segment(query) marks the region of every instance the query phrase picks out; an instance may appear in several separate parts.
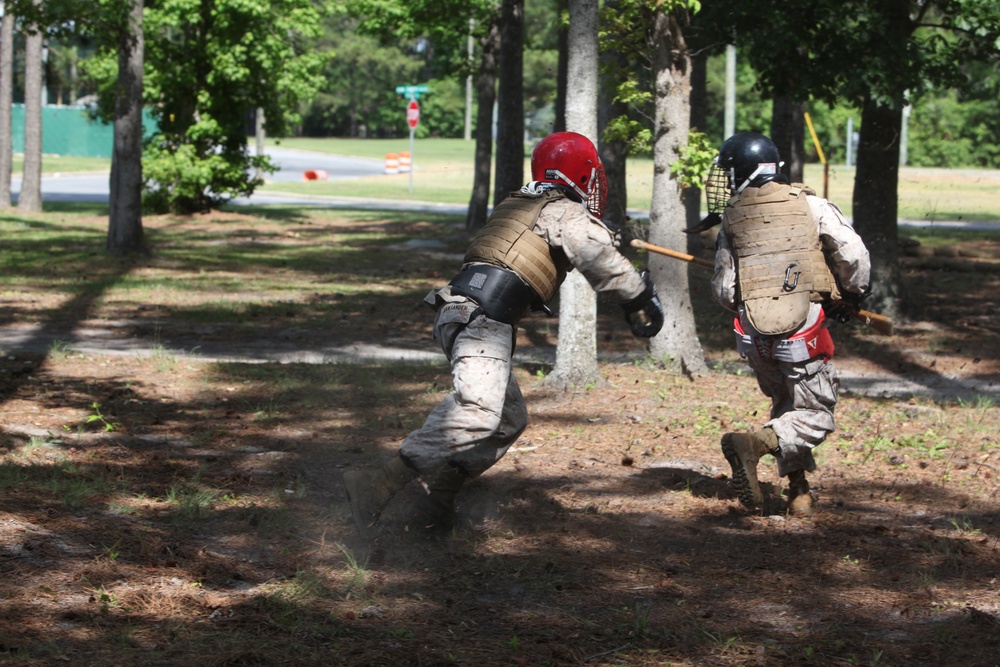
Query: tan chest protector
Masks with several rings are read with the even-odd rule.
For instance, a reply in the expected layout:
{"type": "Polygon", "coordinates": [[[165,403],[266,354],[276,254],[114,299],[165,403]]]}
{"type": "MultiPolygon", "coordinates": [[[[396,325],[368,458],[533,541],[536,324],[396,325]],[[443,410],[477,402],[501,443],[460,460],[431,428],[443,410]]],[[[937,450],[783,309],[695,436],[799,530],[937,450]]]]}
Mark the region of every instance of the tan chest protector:
{"type": "Polygon", "coordinates": [[[487,223],[473,239],[465,255],[464,262],[481,262],[503,267],[514,272],[531,287],[544,305],[553,299],[565,277],[569,264],[561,250],[551,248],[543,238],[532,231],[543,207],[548,203],[566,196],[558,191],[549,191],[538,196],[519,192],[513,193],[496,206],[487,223]]]}
{"type": "Polygon", "coordinates": [[[817,224],[811,213],[805,194],[815,194],[800,184],[790,185],[771,182],[759,188],[749,188],[730,200],[723,217],[723,227],[735,255],[739,295],[749,321],[758,332],[767,335],[782,335],[796,330],[807,320],[810,302],[823,302],[837,290],[836,283],[823,255],[817,224]]]}

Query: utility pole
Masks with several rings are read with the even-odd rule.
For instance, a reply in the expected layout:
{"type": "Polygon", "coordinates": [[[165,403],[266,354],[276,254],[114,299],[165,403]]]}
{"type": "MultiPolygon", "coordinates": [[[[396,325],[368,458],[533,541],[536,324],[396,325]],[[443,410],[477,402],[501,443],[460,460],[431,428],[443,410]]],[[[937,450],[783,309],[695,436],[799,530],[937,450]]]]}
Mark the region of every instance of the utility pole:
{"type": "Polygon", "coordinates": [[[726,50],[726,81],[725,96],[724,119],[724,134],[723,141],[732,136],[735,132],[736,102],[736,46],[730,43],[726,50]]]}
{"type": "Polygon", "coordinates": [[[473,37],[474,23],[474,19],[469,18],[469,31],[467,43],[469,73],[466,80],[466,97],[465,120],[464,137],[465,141],[471,140],[472,134],[471,128],[472,122],[473,82],[472,68],[474,53],[474,41],[473,37]]]}

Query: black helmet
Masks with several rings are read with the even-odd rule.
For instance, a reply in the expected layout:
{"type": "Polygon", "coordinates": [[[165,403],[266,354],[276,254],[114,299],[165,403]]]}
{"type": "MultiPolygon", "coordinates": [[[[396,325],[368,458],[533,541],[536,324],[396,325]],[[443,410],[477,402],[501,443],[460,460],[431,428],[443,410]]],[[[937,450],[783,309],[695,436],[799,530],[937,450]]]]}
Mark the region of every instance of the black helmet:
{"type": "Polygon", "coordinates": [[[750,185],[757,187],[771,181],[787,182],[787,178],[778,171],[782,163],[777,147],[769,138],[757,132],[742,132],[733,135],[723,143],[717,161],[717,166],[724,171],[732,194],[738,194],[750,185]]]}

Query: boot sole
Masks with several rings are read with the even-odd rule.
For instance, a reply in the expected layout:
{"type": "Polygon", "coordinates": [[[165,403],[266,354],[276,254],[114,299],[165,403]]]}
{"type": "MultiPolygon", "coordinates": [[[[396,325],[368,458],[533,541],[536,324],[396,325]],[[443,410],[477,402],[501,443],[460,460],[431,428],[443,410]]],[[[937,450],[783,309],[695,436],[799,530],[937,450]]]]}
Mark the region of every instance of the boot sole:
{"type": "Polygon", "coordinates": [[[733,476],[733,481],[732,485],[741,503],[748,508],[755,508],[763,503],[763,496],[756,475],[756,462],[751,462],[742,458],[736,450],[735,446],[731,439],[723,436],[722,443],[722,448],[724,455],[731,467],[733,476]]]}

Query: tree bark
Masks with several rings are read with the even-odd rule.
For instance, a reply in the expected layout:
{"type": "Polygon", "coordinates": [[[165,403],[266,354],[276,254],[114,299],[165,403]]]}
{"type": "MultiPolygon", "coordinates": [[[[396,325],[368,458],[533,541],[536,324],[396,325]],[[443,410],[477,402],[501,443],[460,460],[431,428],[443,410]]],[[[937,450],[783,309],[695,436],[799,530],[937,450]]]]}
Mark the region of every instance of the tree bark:
{"type": "Polygon", "coordinates": [[[865,305],[866,309],[897,319],[901,316],[903,293],[899,265],[898,226],[898,204],[897,200],[900,144],[899,139],[902,126],[902,105],[892,108],[880,105],[870,98],[866,98],[863,105],[853,198],[853,224],[870,251],[872,266],[872,295],[865,305]]]}
{"type": "Polygon", "coordinates": [[[37,213],[42,210],[41,186],[42,160],[42,105],[43,71],[42,55],[43,45],[43,34],[38,26],[33,26],[25,36],[25,55],[24,152],[22,182],[18,200],[18,209],[37,213]]]}
{"type": "Polygon", "coordinates": [[[524,0],[503,0],[501,10],[501,46],[499,56],[499,77],[496,152],[496,176],[493,200],[496,205],[511,192],[519,189],[524,183],[524,133],[523,74],[524,20],[524,0]]]}
{"type": "MultiPolygon", "coordinates": [[[[597,300],[595,291],[578,271],[571,271],[560,288],[559,327],[555,367],[545,382],[561,388],[583,386],[600,381],[597,363],[596,335],[597,300]]],[[[597,146],[598,60],[598,0],[569,0],[569,15],[567,81],[573,83],[567,87],[566,104],[566,130],[586,135],[597,146]]]]}
{"type": "Polygon", "coordinates": [[[0,29],[0,207],[9,207],[11,203],[11,186],[13,151],[12,124],[11,112],[13,97],[13,28],[16,17],[10,11],[6,5],[0,29]]]}
{"type": "MultiPolygon", "coordinates": [[[[658,12],[655,21],[653,68],[655,79],[654,170],[650,220],[650,243],[670,248],[684,248],[687,241],[683,228],[686,221],[686,213],[679,182],[668,167],[679,158],[681,148],[687,146],[690,124],[690,87],[691,63],[677,15],[658,12]]],[[[702,374],[708,371],[696,330],[689,286],[690,264],[652,253],[649,260],[650,271],[659,291],[664,310],[665,322],[661,332],[650,341],[653,356],[664,361],[670,360],[688,374],[702,374]]]]}
{"type": "Polygon", "coordinates": [[[144,43],[142,16],[144,0],[133,0],[133,4],[119,37],[119,66],[115,109],[113,154],[110,180],[109,225],[106,247],[110,252],[120,255],[144,251],[141,198],[142,192],[142,110],[144,43]]]}
{"type": "Polygon", "coordinates": [[[475,136],[474,182],[467,213],[466,228],[470,230],[481,228],[486,222],[488,216],[493,140],[493,111],[496,98],[496,83],[497,55],[500,45],[500,34],[498,25],[494,22],[489,27],[481,42],[482,58],[476,81],[477,109],[475,136]]]}
{"type": "Polygon", "coordinates": [[[793,183],[803,183],[803,173],[805,158],[804,140],[805,128],[804,116],[806,109],[806,102],[797,102],[788,96],[776,96],[772,101],[771,138],[778,150],[779,154],[784,162],[781,172],[790,178],[793,183]]]}

